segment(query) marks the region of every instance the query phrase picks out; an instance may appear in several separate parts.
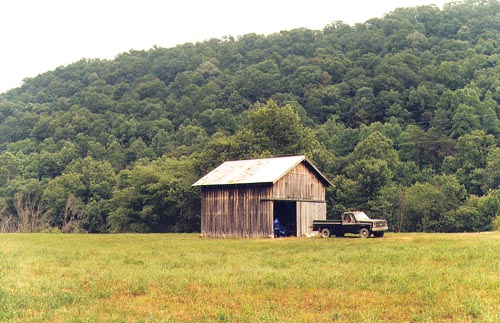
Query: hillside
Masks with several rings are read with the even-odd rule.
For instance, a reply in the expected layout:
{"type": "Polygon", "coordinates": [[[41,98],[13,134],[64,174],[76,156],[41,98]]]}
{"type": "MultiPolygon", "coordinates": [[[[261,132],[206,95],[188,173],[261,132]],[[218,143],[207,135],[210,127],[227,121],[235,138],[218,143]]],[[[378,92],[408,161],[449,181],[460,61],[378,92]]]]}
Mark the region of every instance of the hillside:
{"type": "Polygon", "coordinates": [[[199,228],[199,194],[190,184],[224,160],[290,154],[307,154],[337,186],[327,193],[331,217],[344,209],[364,209],[387,218],[394,231],[478,231],[491,229],[491,222],[500,211],[500,105],[500,5],[498,1],[470,0],[446,5],[443,10],[433,6],[398,9],[382,17],[351,26],[336,21],[321,30],[296,29],[266,36],[250,34],[235,38],[213,39],[199,43],[123,53],[112,60],[87,59],[25,80],[22,86],[0,95],[0,231],[36,231],[56,228],[65,232],[114,232],[129,231],[150,232],[195,231],[199,228]]]}

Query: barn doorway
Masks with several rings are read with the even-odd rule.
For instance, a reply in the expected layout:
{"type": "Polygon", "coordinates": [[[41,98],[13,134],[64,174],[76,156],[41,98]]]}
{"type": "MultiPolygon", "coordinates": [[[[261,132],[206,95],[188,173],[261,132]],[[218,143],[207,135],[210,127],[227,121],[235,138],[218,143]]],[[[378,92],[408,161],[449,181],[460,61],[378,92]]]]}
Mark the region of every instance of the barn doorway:
{"type": "Polygon", "coordinates": [[[297,210],[296,201],[274,201],[273,222],[277,217],[283,225],[285,229],[285,236],[297,236],[297,210]]]}

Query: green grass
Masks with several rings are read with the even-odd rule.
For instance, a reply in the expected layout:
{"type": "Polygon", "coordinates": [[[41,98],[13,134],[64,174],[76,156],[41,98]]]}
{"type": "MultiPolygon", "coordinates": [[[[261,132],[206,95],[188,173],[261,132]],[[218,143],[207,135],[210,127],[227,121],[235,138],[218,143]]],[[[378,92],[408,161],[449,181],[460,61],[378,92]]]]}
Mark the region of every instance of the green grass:
{"type": "Polygon", "coordinates": [[[337,238],[300,238],[259,240],[203,239],[195,235],[73,235],[51,234],[0,234],[0,322],[9,322],[500,322],[500,233],[479,234],[388,234],[381,239],[337,238]]]}

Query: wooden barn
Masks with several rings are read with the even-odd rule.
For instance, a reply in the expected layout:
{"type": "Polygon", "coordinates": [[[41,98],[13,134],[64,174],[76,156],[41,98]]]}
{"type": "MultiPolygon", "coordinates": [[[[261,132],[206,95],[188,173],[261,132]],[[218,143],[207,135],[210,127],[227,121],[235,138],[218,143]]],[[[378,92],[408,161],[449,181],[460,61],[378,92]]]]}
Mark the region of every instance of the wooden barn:
{"type": "Polygon", "coordinates": [[[192,185],[201,187],[201,231],[203,236],[212,237],[272,237],[274,233],[273,228],[273,222],[277,217],[284,226],[288,236],[301,236],[310,232],[313,219],[326,219],[326,210],[325,189],[332,184],[305,156],[282,157],[225,162],[192,185]]]}

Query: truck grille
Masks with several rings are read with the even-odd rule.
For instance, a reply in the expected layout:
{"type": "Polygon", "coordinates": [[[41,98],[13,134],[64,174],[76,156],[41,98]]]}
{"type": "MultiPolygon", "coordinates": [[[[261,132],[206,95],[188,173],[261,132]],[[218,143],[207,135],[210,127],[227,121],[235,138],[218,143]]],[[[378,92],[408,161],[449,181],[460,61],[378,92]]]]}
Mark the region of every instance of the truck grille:
{"type": "Polygon", "coordinates": [[[377,221],[374,223],[374,227],[385,227],[387,225],[386,222],[387,221],[377,221]]]}

